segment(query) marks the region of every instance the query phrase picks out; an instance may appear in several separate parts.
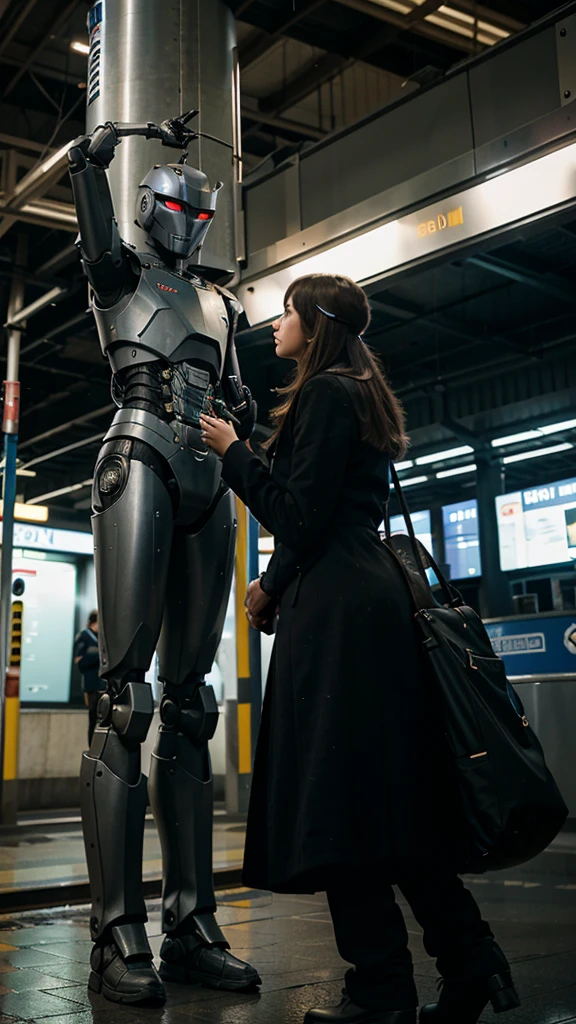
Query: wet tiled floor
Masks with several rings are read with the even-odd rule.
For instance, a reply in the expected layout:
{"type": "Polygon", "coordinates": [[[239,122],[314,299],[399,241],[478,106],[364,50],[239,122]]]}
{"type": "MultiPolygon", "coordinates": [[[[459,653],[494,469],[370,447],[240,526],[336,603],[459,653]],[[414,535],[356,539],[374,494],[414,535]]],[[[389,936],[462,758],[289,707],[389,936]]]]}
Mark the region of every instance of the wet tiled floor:
{"type": "MultiPolygon", "coordinates": [[[[80,821],[77,814],[64,814],[40,820],[41,824],[34,824],[34,819],[30,816],[16,830],[0,832],[0,894],[10,891],[88,881],[80,821]]],[[[218,811],[215,816],[213,843],[215,870],[239,866],[242,862],[245,832],[243,823],[218,811]]],[[[146,880],[161,878],[160,842],[152,819],[149,814],[146,821],[142,877],[146,880]]]]}
{"type": "MultiPolygon", "coordinates": [[[[245,890],[231,890],[219,894],[218,916],[235,953],[257,966],[264,982],[258,995],[229,995],[197,987],[170,985],[167,1005],[160,1010],[120,1008],[86,992],[90,945],[87,928],[87,907],[20,914],[14,918],[0,918],[0,1023],[31,1021],[58,1024],[175,1024],[197,1021],[201,1024],[300,1024],[307,1008],[338,1001],[344,968],[336,950],[324,895],[280,896],[245,890]]],[[[576,1024],[576,835],[562,835],[549,852],[519,870],[467,880],[511,961],[523,1006],[498,1020],[511,1024],[576,1024]]],[[[421,1001],[436,997],[436,969],[423,950],[419,928],[404,905],[421,1001]]],[[[155,955],[161,943],[159,904],[151,903],[149,933],[155,955]]],[[[490,1011],[481,1018],[486,1023],[495,1019],[490,1011]]],[[[370,884],[375,888],[379,881],[372,877],[370,884]]]]}

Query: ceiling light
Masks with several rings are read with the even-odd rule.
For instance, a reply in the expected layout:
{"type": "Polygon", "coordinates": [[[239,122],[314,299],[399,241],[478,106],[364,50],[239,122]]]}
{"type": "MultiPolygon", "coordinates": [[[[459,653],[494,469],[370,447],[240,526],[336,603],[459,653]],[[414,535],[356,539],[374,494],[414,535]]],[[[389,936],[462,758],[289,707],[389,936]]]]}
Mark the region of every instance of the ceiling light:
{"type": "Polygon", "coordinates": [[[413,460],[407,460],[399,462],[394,464],[397,471],[406,470],[412,468],[414,464],[413,460]]]}
{"type": "Polygon", "coordinates": [[[491,447],[499,447],[527,440],[535,439],[540,437],[540,433],[536,428],[509,435],[504,436],[491,440],[491,447]]]}
{"type": "Polygon", "coordinates": [[[74,51],[86,55],[89,53],[89,45],[80,41],[73,41],[69,47],[74,51]]]}
{"type": "Polygon", "coordinates": [[[465,445],[457,447],[433,453],[415,459],[416,465],[422,465],[457,457],[473,453],[474,449],[468,445],[465,445]]]}
{"type": "Polygon", "coordinates": [[[413,8],[407,4],[399,1],[401,0],[372,0],[377,4],[398,12],[407,14],[412,12],[413,8]]]}
{"type": "MultiPolygon", "coordinates": [[[[33,522],[47,522],[49,511],[48,507],[39,505],[32,506],[27,503],[16,502],[14,506],[14,518],[17,520],[33,522]]],[[[3,511],[3,502],[0,500],[0,518],[3,511]]]]}
{"type": "Polygon", "coordinates": [[[555,432],[559,432],[576,428],[576,419],[573,419],[542,426],[538,428],[539,433],[545,435],[551,434],[555,432]]]}
{"type": "Polygon", "coordinates": [[[473,29],[453,22],[435,14],[431,14],[426,16],[424,20],[431,23],[448,30],[449,31],[469,38],[473,38],[475,34],[473,29]]]}
{"type": "Polygon", "coordinates": [[[475,19],[473,16],[443,4],[442,6],[438,8],[438,13],[460,20],[470,25],[474,25],[475,19]]]}
{"type": "Polygon", "coordinates": [[[423,475],[421,476],[405,479],[402,482],[402,488],[404,488],[425,482],[429,479],[428,476],[423,475]]]}
{"type": "Polygon", "coordinates": [[[566,442],[543,449],[536,449],[528,452],[520,453],[504,457],[501,461],[505,464],[508,464],[533,458],[540,457],[574,448],[572,444],[566,442]]]}
{"type": "Polygon", "coordinates": [[[480,19],[477,23],[479,29],[486,31],[491,34],[496,36],[500,38],[506,38],[510,37],[511,33],[504,29],[481,20],[480,19]]]}
{"type": "Polygon", "coordinates": [[[470,464],[465,466],[454,468],[449,470],[441,471],[436,474],[437,479],[441,479],[467,473],[474,472],[477,468],[476,464],[470,464]]]}
{"type": "Polygon", "coordinates": [[[491,36],[481,32],[478,32],[475,37],[476,41],[481,43],[487,46],[493,46],[498,40],[491,36]]]}
{"type": "Polygon", "coordinates": [[[572,419],[542,426],[529,430],[497,438],[491,441],[491,447],[500,447],[526,440],[535,439],[555,433],[570,430],[576,428],[576,419],[572,419]]]}

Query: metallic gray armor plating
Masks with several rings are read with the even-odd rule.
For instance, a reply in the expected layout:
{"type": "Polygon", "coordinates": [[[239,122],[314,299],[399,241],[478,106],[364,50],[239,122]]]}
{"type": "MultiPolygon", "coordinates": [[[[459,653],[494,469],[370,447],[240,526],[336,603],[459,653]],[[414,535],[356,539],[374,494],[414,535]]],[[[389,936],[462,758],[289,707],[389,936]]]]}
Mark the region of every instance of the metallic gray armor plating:
{"type": "MultiPolygon", "coordinates": [[[[182,164],[154,168],[142,181],[136,202],[137,220],[147,233],[139,252],[120,240],[105,171],[122,136],[134,134],[161,138],[165,144],[180,148],[186,140],[185,121],[133,126],[106,125],[78,139],[69,152],[71,178],[80,229],[80,246],[101,346],[113,372],[113,397],[119,408],[108,431],[95,468],[93,491],[95,558],[98,595],[101,674],[108,687],[99,704],[99,721],[91,747],[82,762],[82,816],[92,895],[91,933],[96,943],[90,987],[106,991],[109,956],[145,963],[152,962],[143,927],[146,915],[142,892],[141,863],[147,785],[140,769],[140,749],[153,717],[153,697],[144,677],[157,647],[164,693],[160,709],[162,723],[153,756],[148,790],[163,848],[163,919],[166,932],[187,938],[169,946],[170,971],[189,969],[174,961],[175,951],[202,945],[225,957],[227,944],[214,919],[215,903],[212,882],[212,779],[208,742],[217,726],[218,710],[212,689],[204,683],[221,637],[232,577],[236,525],[232,494],[221,484],[220,461],[201,441],[198,415],[215,393],[234,416],[240,436],[249,437],[256,412],[248,390],[241,385],[234,345],[234,332],[240,307],[234,296],[186,269],[185,261],[203,241],[215,208],[217,189],[211,191],[204,175],[182,164]]],[[[258,978],[253,970],[230,957],[228,967],[237,989],[258,978]]]]}

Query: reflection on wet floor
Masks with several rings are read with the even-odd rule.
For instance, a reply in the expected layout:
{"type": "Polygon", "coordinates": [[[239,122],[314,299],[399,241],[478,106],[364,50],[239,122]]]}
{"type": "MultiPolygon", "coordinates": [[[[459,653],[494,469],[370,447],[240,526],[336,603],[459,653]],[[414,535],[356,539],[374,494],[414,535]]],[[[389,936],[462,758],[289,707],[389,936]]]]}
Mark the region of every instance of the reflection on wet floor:
{"type": "MultiPolygon", "coordinates": [[[[221,993],[196,986],[169,985],[167,1006],[159,1010],[118,1007],[86,991],[89,951],[87,907],[23,913],[0,919],[0,1024],[23,1021],[56,1024],[177,1024],[193,1021],[206,1024],[300,1024],[308,1007],[338,1002],[345,967],[336,950],[324,895],[274,896],[268,893],[237,889],[219,893],[218,919],[235,953],[256,965],[264,981],[259,993],[246,995],[221,993]]],[[[508,1024],[576,1024],[576,834],[563,833],[547,852],[520,869],[467,879],[512,963],[523,1006],[500,1019],[508,1024]]],[[[73,859],[68,834],[55,839],[56,848],[69,854],[50,859],[41,842],[19,846],[22,859],[14,870],[42,871],[44,866],[81,868],[81,858],[73,859]]],[[[423,950],[420,931],[403,901],[421,1001],[429,1001],[436,996],[436,969],[423,950]]],[[[238,856],[243,839],[243,825],[222,820],[216,825],[215,844],[221,857],[238,856]]],[[[161,939],[159,902],[149,903],[150,920],[148,928],[154,953],[158,955],[161,939]]],[[[148,861],[157,861],[151,828],[148,837],[148,861]]],[[[378,877],[366,879],[368,890],[377,891],[378,877]]],[[[481,1019],[486,1024],[494,1019],[490,1010],[481,1019]]]]}
{"type": "MultiPolygon", "coordinates": [[[[87,873],[80,821],[78,817],[72,814],[44,819],[43,824],[34,824],[31,816],[16,830],[0,834],[0,894],[16,889],[26,889],[70,883],[87,882],[87,873]]],[[[242,862],[245,832],[243,823],[216,811],[213,838],[214,870],[239,866],[242,862]]],[[[148,815],[145,831],[143,866],[143,876],[145,880],[161,878],[160,843],[153,820],[148,815]]]]}

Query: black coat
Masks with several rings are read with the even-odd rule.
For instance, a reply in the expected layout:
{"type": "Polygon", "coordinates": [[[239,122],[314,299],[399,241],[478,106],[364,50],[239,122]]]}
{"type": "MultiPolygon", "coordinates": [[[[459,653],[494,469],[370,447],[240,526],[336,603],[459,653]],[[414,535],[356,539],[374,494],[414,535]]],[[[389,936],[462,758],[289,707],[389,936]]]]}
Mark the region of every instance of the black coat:
{"type": "Polygon", "coordinates": [[[410,597],[392,556],[379,539],[378,529],[389,490],[387,456],[362,441],[348,389],[334,374],[323,373],[307,382],[279,437],[271,471],[239,441],[230,446],[223,460],[223,478],[276,539],[276,550],[263,582],[264,590],[280,595],[280,609],[255,763],[248,822],[244,872],[244,884],[283,893],[324,890],[327,871],[332,865],[364,865],[392,858],[435,856],[444,853],[450,808],[445,789],[441,747],[414,633],[410,597]]]}

